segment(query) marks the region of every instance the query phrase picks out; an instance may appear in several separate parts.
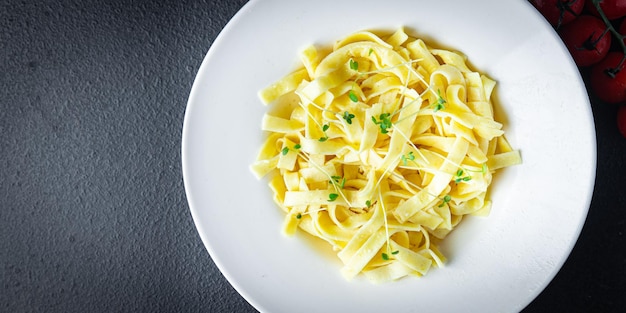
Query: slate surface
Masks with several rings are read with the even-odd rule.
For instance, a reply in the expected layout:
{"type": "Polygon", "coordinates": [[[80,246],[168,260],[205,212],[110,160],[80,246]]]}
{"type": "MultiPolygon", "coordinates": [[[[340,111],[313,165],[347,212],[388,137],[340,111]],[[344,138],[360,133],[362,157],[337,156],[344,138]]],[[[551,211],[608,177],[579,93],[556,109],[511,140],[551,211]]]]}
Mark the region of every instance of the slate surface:
{"type": "MultiPolygon", "coordinates": [[[[0,312],[256,312],[228,283],[212,262],[197,234],[187,206],[182,179],[180,156],[181,131],[187,98],[197,70],[210,45],[227,22],[246,1],[128,1],[112,0],[14,1],[0,0],[0,312]]],[[[598,136],[598,179],[589,215],[581,237],[569,259],[551,284],[524,312],[619,312],[625,309],[626,279],[626,198],[624,190],[626,139],[619,135],[614,122],[616,107],[594,101],[593,106],[598,136]]],[[[563,173],[563,183],[567,184],[567,173],[563,173]]]]}

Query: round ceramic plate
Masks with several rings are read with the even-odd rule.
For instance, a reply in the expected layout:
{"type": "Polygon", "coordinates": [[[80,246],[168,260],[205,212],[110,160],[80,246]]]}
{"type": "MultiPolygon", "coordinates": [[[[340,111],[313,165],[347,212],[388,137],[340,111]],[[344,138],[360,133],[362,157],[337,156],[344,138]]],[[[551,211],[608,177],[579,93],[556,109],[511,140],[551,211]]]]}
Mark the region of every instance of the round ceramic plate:
{"type": "Polygon", "coordinates": [[[582,228],[590,203],[595,175],[596,150],[594,126],[588,98],[578,71],[556,34],[527,1],[515,0],[468,1],[464,0],[430,1],[402,0],[369,1],[343,0],[291,1],[251,0],[227,25],[211,47],[199,70],[189,98],[183,129],[182,154],[184,181],[191,212],[200,235],[213,260],[236,290],[260,312],[518,312],[533,300],[551,280],[567,258],[582,228]],[[400,27],[434,46],[449,48],[466,54],[473,68],[496,80],[496,111],[511,144],[522,152],[523,164],[498,171],[492,187],[493,208],[490,216],[465,219],[440,248],[449,259],[445,267],[432,269],[424,278],[411,277],[380,285],[373,285],[362,277],[347,282],[340,274],[341,264],[329,249],[301,235],[289,238],[281,234],[282,213],[273,202],[266,182],[257,180],[249,169],[264,138],[260,128],[264,107],[256,95],[259,90],[297,68],[300,49],[310,44],[329,46],[337,39],[360,30],[393,31],[400,27]]]}

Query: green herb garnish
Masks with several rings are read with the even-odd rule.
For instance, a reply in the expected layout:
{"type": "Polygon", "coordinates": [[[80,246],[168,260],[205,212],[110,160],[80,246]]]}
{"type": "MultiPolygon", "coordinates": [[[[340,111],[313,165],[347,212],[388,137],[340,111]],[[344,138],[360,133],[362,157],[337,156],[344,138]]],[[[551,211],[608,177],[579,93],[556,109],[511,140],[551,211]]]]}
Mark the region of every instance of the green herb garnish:
{"type": "Polygon", "coordinates": [[[337,184],[339,188],[344,188],[346,180],[344,177],[338,176],[331,176],[331,179],[333,180],[329,181],[333,184],[337,184]]]}
{"type": "Polygon", "coordinates": [[[465,173],[463,169],[459,169],[456,173],[456,176],[455,183],[457,183],[457,184],[463,181],[466,182],[471,180],[471,176],[468,175],[468,176],[463,177],[464,173],[465,173]]]}
{"type": "Polygon", "coordinates": [[[348,124],[352,124],[352,119],[355,118],[355,115],[350,113],[347,111],[345,111],[342,117],[348,124]]]}
{"type": "Polygon", "coordinates": [[[356,103],[357,101],[358,103],[358,98],[356,94],[355,94],[353,90],[350,90],[348,94],[349,97],[351,101],[356,103]]]}
{"type": "MultiPolygon", "coordinates": [[[[390,259],[390,256],[386,253],[383,252],[382,255],[382,259],[386,261],[390,259]]],[[[397,250],[390,253],[393,255],[396,255],[400,252],[397,250]]]]}
{"type": "Polygon", "coordinates": [[[443,207],[443,206],[451,201],[451,197],[450,195],[446,195],[442,200],[444,201],[439,205],[439,207],[443,207]]]}
{"type": "Polygon", "coordinates": [[[441,90],[437,90],[438,97],[437,101],[434,106],[434,112],[445,109],[445,105],[443,105],[447,102],[442,98],[440,91],[441,90]]]}
{"type": "MultiPolygon", "coordinates": [[[[284,155],[288,154],[290,150],[288,147],[284,147],[281,151],[281,154],[284,155]]],[[[299,150],[301,147],[301,145],[299,144],[295,144],[293,148],[295,150],[299,150]]]]}
{"type": "Polygon", "coordinates": [[[331,202],[335,201],[338,197],[339,195],[335,193],[331,193],[330,192],[328,201],[331,202]]]}
{"type": "Polygon", "coordinates": [[[324,136],[323,136],[319,138],[319,142],[324,142],[328,140],[329,138],[326,132],[329,129],[330,125],[328,124],[324,124],[322,127],[322,131],[324,132],[324,136]]]}
{"type": "Polygon", "coordinates": [[[415,159],[415,154],[414,156],[413,151],[410,151],[406,156],[404,155],[401,156],[401,159],[404,165],[406,166],[409,160],[410,161],[414,161],[415,159]]]}
{"type": "Polygon", "coordinates": [[[467,177],[457,178],[455,179],[455,183],[457,183],[457,184],[461,182],[467,182],[471,180],[471,177],[469,176],[465,176],[467,177]]]}
{"type": "Polygon", "coordinates": [[[356,71],[358,70],[358,66],[359,66],[358,62],[357,62],[352,59],[350,59],[349,64],[349,65],[351,69],[356,71]]]}
{"type": "Polygon", "coordinates": [[[379,126],[381,134],[386,134],[388,133],[388,129],[392,127],[391,117],[391,113],[384,113],[380,114],[378,119],[375,118],[377,117],[372,116],[372,120],[375,124],[379,126]]]}

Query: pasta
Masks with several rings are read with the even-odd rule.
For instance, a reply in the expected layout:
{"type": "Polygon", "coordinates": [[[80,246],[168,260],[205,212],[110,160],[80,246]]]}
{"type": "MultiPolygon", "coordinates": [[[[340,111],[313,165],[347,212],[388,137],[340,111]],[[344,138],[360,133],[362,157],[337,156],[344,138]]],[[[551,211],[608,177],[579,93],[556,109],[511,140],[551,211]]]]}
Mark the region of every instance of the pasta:
{"type": "Polygon", "coordinates": [[[259,179],[266,177],[276,203],[285,213],[283,232],[289,236],[300,230],[330,243],[343,265],[341,272],[348,281],[361,273],[375,283],[395,280],[409,275],[423,276],[433,267],[441,267],[447,259],[436,247],[467,215],[488,215],[492,204],[487,197],[493,174],[498,169],[521,163],[520,152],[512,148],[504,135],[503,125],[495,121],[491,97],[496,82],[467,67],[465,56],[456,52],[428,47],[423,40],[409,35],[401,28],[389,35],[380,36],[368,31],[357,32],[337,41],[329,53],[324,54],[314,46],[306,47],[300,55],[302,67],[259,92],[259,97],[268,107],[261,126],[267,137],[251,169],[259,179]]]}

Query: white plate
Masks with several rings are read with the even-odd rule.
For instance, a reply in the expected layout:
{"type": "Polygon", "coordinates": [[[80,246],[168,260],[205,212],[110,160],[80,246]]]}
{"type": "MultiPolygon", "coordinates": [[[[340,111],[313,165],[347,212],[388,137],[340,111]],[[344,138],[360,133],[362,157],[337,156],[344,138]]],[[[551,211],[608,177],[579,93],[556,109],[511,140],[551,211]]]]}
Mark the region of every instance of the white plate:
{"type": "Polygon", "coordinates": [[[254,0],[244,6],[216,39],[200,68],[189,99],[183,128],[182,157],[185,187],[192,215],[200,235],[213,260],[236,290],[261,312],[517,312],[533,300],[557,273],[569,254],[580,232],[589,207],[595,175],[596,149],[592,114],[583,83],[565,48],[549,26],[525,0],[468,1],[464,0],[432,1],[400,0],[371,1],[303,0],[294,1],[254,0]],[[340,262],[330,254],[321,253],[303,235],[288,239],[281,234],[282,213],[273,203],[266,182],[256,180],[249,169],[264,138],[259,125],[265,108],[257,98],[257,91],[296,68],[299,51],[307,44],[329,45],[336,39],[359,30],[394,30],[401,26],[430,43],[465,52],[474,68],[497,80],[498,117],[504,122],[508,140],[522,152],[523,164],[499,172],[493,186],[493,209],[490,217],[466,219],[448,238],[442,249],[450,259],[446,267],[433,269],[424,278],[409,278],[383,285],[373,285],[361,278],[347,283],[340,274],[340,262]]]}

